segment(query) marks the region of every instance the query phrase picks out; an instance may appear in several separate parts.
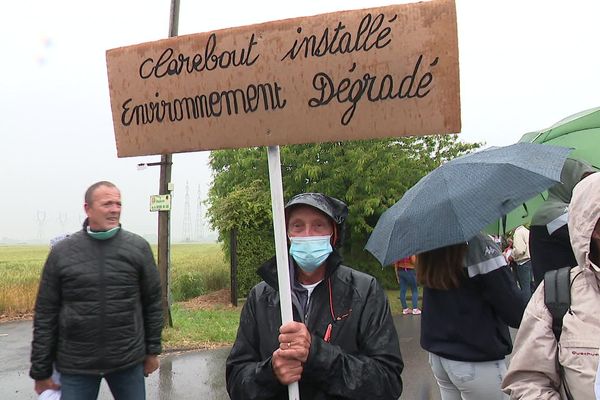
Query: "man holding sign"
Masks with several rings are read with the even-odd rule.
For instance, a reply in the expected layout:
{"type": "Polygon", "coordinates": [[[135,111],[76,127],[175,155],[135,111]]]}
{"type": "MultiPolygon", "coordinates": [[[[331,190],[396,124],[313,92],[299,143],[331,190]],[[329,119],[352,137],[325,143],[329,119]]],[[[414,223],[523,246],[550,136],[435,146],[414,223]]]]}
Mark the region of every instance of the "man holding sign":
{"type": "Polygon", "coordinates": [[[275,258],[269,261],[259,268],[258,274],[265,280],[252,289],[242,311],[237,337],[226,364],[227,391],[232,399],[288,399],[287,385],[298,381],[301,399],[398,399],[402,390],[401,372],[403,368],[398,339],[385,293],[374,278],[344,265],[336,248],[340,246],[343,234],[343,225],[348,213],[347,205],[340,200],[318,193],[303,193],[292,198],[285,207],[286,227],[289,240],[290,271],[294,320],[282,325],[279,310],[279,295],[275,258]]]}
{"type": "Polygon", "coordinates": [[[397,336],[386,297],[374,278],[344,266],[334,248],[339,246],[347,208],[344,203],[321,194],[301,194],[290,201],[284,216],[279,145],[288,145],[460,132],[460,107],[456,10],[453,0],[438,0],[301,17],[166,39],[107,51],[107,70],[118,157],[262,146],[268,146],[268,155],[276,257],[259,269],[264,281],[252,289],[241,316],[237,339],[227,362],[227,388],[232,399],[259,399],[288,398],[298,400],[298,386],[303,399],[396,399],[400,395],[402,363],[397,336]]]}

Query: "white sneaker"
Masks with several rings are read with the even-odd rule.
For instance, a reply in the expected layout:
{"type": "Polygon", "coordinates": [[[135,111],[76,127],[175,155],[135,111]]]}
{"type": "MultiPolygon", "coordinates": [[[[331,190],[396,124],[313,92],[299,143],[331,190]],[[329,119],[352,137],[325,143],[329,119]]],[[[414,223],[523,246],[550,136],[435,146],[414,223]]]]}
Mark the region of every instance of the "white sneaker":
{"type": "Polygon", "coordinates": [[[415,308],[413,309],[412,310],[412,314],[418,315],[422,313],[420,309],[419,308],[415,308]]]}
{"type": "Polygon", "coordinates": [[[405,308],[404,310],[403,308],[402,314],[406,315],[408,314],[412,314],[413,312],[414,311],[409,308],[405,308]]]}

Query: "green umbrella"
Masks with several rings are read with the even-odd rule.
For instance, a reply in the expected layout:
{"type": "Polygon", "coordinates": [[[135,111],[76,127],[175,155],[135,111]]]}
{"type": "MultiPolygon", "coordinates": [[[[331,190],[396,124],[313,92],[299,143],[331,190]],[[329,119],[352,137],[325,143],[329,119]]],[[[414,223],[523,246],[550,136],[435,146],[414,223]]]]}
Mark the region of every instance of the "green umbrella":
{"type": "Polygon", "coordinates": [[[558,122],[545,130],[525,134],[518,142],[524,142],[554,145],[565,147],[570,147],[574,149],[570,155],[571,158],[585,161],[598,169],[600,168],[600,107],[596,107],[588,110],[583,111],[568,117],[558,122]]]}
{"type": "Polygon", "coordinates": [[[500,219],[493,222],[486,227],[484,231],[493,235],[502,236],[521,225],[526,225],[530,223],[533,213],[548,197],[547,191],[544,191],[521,205],[506,215],[504,219],[500,219]]]}
{"type": "MultiPolygon", "coordinates": [[[[568,157],[584,162],[600,170],[600,106],[587,110],[583,111],[565,118],[546,129],[539,131],[527,133],[520,138],[519,142],[543,144],[574,148],[568,157]]],[[[548,193],[544,192],[528,201],[510,213],[506,216],[504,226],[502,220],[496,221],[486,227],[488,233],[500,235],[510,231],[520,225],[528,224],[537,208],[548,198],[548,193]]],[[[562,184],[571,185],[570,181],[562,184]]]]}

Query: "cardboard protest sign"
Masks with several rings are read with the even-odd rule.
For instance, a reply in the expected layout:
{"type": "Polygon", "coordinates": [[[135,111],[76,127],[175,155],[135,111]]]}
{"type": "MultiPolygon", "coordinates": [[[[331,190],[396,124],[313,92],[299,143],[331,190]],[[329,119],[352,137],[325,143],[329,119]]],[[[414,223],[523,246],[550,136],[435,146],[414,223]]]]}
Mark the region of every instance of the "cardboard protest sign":
{"type": "Polygon", "coordinates": [[[460,106],[456,12],[453,0],[435,1],[339,12],[284,20],[177,37],[110,50],[106,53],[111,104],[118,156],[123,157],[218,149],[364,139],[397,136],[460,132],[460,106]]]}

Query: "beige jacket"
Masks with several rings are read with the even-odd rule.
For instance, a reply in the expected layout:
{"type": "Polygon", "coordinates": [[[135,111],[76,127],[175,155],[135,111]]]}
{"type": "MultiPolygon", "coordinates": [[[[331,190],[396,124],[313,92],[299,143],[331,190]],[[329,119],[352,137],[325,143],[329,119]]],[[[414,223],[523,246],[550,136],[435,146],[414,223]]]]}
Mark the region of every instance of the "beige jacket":
{"type": "Polygon", "coordinates": [[[600,268],[590,262],[589,257],[591,235],[596,223],[600,218],[600,172],[586,178],[576,186],[571,203],[568,222],[572,246],[579,265],[571,270],[571,308],[564,317],[561,338],[557,346],[551,327],[551,317],[544,303],[544,288],[542,282],[532,297],[525,311],[516,339],[508,370],[501,387],[511,398],[524,400],[565,399],[559,395],[560,382],[555,360],[557,348],[559,353],[559,360],[565,371],[565,379],[575,400],[594,400],[594,381],[598,364],[598,349],[600,345],[600,268]]]}
{"type": "Polygon", "coordinates": [[[528,229],[522,225],[517,227],[514,233],[513,238],[513,245],[512,256],[515,262],[520,265],[530,260],[529,243],[529,235],[530,233],[528,229]]]}

